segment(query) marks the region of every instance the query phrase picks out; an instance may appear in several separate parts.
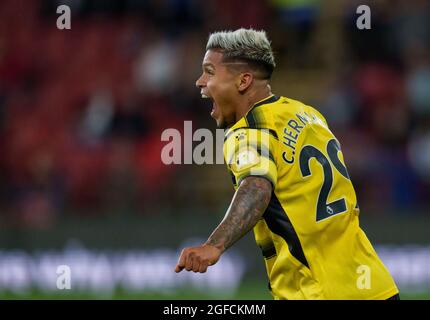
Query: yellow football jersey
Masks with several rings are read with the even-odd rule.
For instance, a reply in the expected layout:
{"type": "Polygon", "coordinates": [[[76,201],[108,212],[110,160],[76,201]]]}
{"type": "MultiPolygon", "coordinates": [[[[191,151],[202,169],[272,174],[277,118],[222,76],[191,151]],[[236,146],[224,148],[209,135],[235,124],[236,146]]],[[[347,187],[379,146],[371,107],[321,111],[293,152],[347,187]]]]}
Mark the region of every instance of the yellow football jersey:
{"type": "Polygon", "coordinates": [[[226,131],[224,145],[224,156],[236,190],[243,178],[254,175],[267,178],[273,184],[273,191],[270,203],[262,218],[254,228],[255,239],[263,254],[272,295],[276,299],[386,299],[398,293],[398,289],[388,271],[381,261],[359,225],[359,209],[355,192],[347,171],[339,143],[328,127],[325,119],[317,110],[298,101],[273,95],[253,105],[249,112],[234,125],[226,131]]]}

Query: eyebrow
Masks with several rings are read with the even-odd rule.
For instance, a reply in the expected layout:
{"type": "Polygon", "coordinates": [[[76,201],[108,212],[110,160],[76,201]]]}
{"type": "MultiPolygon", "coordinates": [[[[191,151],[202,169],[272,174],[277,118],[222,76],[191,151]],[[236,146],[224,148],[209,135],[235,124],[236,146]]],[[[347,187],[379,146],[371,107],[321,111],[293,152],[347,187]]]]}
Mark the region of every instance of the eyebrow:
{"type": "Polygon", "coordinates": [[[215,69],[215,66],[211,63],[203,63],[202,66],[205,67],[211,67],[215,69]]]}

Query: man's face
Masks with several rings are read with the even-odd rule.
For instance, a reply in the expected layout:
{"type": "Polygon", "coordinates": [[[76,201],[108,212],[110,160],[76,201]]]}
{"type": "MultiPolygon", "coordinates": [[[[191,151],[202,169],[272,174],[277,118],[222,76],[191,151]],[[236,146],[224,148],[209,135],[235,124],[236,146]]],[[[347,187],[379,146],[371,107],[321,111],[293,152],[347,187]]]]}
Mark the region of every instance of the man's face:
{"type": "Polygon", "coordinates": [[[226,65],[222,63],[222,52],[214,50],[208,50],[205,55],[202,64],[203,72],[199,79],[196,82],[196,86],[200,88],[202,97],[211,99],[213,103],[212,106],[211,116],[216,120],[218,128],[227,128],[235,123],[235,108],[234,99],[239,93],[236,86],[236,83],[238,75],[229,70],[226,65]]]}

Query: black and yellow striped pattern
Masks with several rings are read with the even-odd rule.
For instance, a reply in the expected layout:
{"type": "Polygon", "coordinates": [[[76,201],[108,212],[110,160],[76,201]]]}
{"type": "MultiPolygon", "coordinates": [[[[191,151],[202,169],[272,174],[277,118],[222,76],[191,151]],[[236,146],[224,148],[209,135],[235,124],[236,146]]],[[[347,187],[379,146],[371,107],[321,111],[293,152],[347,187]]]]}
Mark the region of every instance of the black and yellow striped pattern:
{"type": "Polygon", "coordinates": [[[340,148],[335,137],[328,127],[324,118],[318,111],[295,100],[273,95],[255,104],[245,116],[226,132],[224,143],[224,157],[236,189],[246,177],[253,176],[265,177],[272,183],[273,191],[270,203],[263,216],[254,228],[255,239],[262,251],[269,279],[269,286],[275,299],[386,299],[396,294],[398,290],[388,271],[382,263],[358,223],[359,212],[356,195],[346,168],[340,148]],[[357,268],[364,265],[372,271],[370,288],[363,290],[357,284],[358,279],[357,268]],[[336,203],[342,203],[342,210],[336,210],[336,203]]]}

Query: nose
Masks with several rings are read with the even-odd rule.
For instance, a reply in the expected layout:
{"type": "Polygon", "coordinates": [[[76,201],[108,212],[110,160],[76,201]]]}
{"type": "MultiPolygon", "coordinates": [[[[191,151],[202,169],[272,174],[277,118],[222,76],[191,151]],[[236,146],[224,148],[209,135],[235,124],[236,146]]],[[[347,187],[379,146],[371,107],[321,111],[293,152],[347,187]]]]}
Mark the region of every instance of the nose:
{"type": "Polygon", "coordinates": [[[203,78],[204,77],[203,73],[196,81],[196,83],[195,83],[197,88],[201,88],[200,89],[206,86],[206,85],[203,78]]]}

